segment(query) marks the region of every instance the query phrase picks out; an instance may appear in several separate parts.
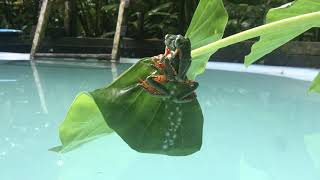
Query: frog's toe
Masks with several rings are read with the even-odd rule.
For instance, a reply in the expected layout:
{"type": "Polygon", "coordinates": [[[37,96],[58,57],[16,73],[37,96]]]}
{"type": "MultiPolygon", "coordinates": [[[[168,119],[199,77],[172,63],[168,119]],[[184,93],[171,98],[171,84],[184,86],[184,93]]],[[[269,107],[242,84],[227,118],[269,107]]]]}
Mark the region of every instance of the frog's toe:
{"type": "Polygon", "coordinates": [[[191,102],[195,100],[197,96],[195,92],[193,92],[193,93],[183,98],[179,99],[180,98],[173,99],[174,102],[179,103],[186,103],[191,102]]]}

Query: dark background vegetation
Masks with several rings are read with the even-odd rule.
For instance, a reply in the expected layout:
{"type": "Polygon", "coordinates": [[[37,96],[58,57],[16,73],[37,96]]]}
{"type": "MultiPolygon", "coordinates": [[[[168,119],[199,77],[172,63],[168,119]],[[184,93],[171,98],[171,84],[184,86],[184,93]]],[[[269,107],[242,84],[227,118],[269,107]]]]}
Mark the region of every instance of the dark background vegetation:
{"type": "MultiPolygon", "coordinates": [[[[104,38],[113,36],[117,19],[119,0],[82,0],[70,1],[70,7],[71,13],[70,17],[65,18],[65,0],[56,0],[52,9],[47,30],[46,37],[62,37],[66,36],[81,37],[100,37],[104,38]]],[[[127,26],[126,36],[135,39],[143,39],[156,38],[161,39],[166,33],[178,33],[183,34],[186,30],[190,22],[199,0],[131,0],[126,20],[127,26]]],[[[229,15],[229,20],[226,31],[226,36],[263,24],[265,14],[271,7],[276,7],[291,1],[287,0],[223,0],[229,15]]],[[[0,28],[13,28],[23,30],[28,37],[32,33],[36,24],[41,1],[39,0],[2,0],[0,3],[0,28]]],[[[311,41],[320,41],[319,29],[312,29],[298,38],[298,40],[311,41]]]]}

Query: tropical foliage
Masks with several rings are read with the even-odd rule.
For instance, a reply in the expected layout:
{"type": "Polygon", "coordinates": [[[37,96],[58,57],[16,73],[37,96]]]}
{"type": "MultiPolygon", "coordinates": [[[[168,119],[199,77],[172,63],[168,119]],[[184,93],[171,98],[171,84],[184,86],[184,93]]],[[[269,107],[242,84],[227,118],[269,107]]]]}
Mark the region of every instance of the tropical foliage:
{"type": "MultiPolygon", "coordinates": [[[[165,34],[170,33],[174,34],[178,33],[185,33],[192,17],[199,0],[137,0],[131,1],[127,16],[127,36],[138,39],[155,38],[162,39],[165,34]]],[[[94,37],[112,37],[114,33],[117,17],[119,0],[82,0],[70,1],[70,15],[71,21],[68,29],[65,14],[65,0],[56,0],[52,9],[48,27],[48,36],[71,36],[94,37]]],[[[254,1],[244,0],[223,0],[229,15],[229,19],[226,30],[225,35],[231,35],[263,24],[265,15],[270,8],[277,7],[292,0],[258,0],[254,1]]],[[[38,0],[5,0],[0,2],[0,28],[15,28],[24,30],[29,35],[36,23],[40,5],[38,0]]],[[[298,38],[301,40],[320,41],[320,30],[313,29],[298,38]]]]}
{"type": "MultiPolygon", "coordinates": [[[[297,0],[295,1],[284,5],[280,7],[269,10],[266,20],[267,18],[266,24],[261,26],[244,31],[225,38],[196,49],[192,51],[193,58],[201,57],[209,53],[213,53],[219,49],[242,41],[258,37],[261,39],[254,44],[249,55],[245,59],[245,64],[249,65],[253,63],[263,56],[269,53],[304,32],[312,28],[316,27],[320,27],[320,5],[319,1],[315,0],[297,0]]],[[[209,60],[202,57],[199,61],[203,62],[207,62],[209,60]]],[[[202,66],[200,71],[195,76],[204,71],[205,67],[206,66],[202,66]]],[[[191,72],[198,70],[200,69],[198,68],[193,69],[191,66],[191,72]]],[[[196,65],[196,62],[192,63],[196,65]]]]}
{"type": "MultiPolygon", "coordinates": [[[[135,1],[131,1],[127,16],[128,31],[127,33],[129,37],[140,38],[162,38],[164,34],[186,31],[187,27],[191,20],[194,11],[198,3],[198,0],[179,0],[175,1],[171,0],[139,0],[135,1]]],[[[78,0],[76,1],[69,1],[70,15],[69,15],[72,19],[72,31],[70,34],[78,36],[95,37],[108,37],[113,35],[117,19],[119,0],[78,0]]],[[[39,0],[6,0],[0,3],[0,28],[15,28],[24,30],[27,34],[32,31],[32,27],[36,25],[38,13],[40,8],[39,0]]],[[[62,0],[56,0],[53,6],[52,6],[48,29],[54,29],[51,32],[64,30],[65,26],[65,9],[66,3],[62,0]]],[[[60,36],[69,35],[67,34],[60,34],[60,36]]]]}

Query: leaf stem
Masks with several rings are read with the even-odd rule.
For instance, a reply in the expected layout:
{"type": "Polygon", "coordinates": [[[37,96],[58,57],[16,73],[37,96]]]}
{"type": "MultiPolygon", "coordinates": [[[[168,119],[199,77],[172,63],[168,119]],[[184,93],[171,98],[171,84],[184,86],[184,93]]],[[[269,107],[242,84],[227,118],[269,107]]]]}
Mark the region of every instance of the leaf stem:
{"type": "Polygon", "coordinates": [[[191,54],[193,58],[194,57],[200,56],[208,53],[212,53],[219,49],[236,43],[266,34],[275,29],[282,28],[286,26],[293,25],[299,22],[300,21],[304,21],[308,22],[310,20],[319,19],[320,21],[320,11],[317,12],[309,13],[277,21],[263,25],[244,31],[230,36],[209,44],[196,49],[192,50],[191,54]]]}

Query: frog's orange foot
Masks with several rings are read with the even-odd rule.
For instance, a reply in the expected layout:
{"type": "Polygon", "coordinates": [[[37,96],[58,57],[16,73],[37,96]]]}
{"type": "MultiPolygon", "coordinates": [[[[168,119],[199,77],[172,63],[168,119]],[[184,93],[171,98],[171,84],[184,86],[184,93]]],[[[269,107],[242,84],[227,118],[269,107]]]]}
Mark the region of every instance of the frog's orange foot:
{"type": "Polygon", "coordinates": [[[160,55],[152,57],[151,60],[152,60],[151,63],[152,61],[151,65],[157,69],[159,70],[163,70],[165,67],[165,65],[162,61],[162,60],[164,56],[165,55],[160,54],[160,55]]]}
{"type": "Polygon", "coordinates": [[[160,70],[164,70],[165,66],[165,64],[163,63],[157,62],[153,64],[154,67],[160,70]]]}
{"type": "Polygon", "coordinates": [[[157,75],[153,77],[153,80],[159,83],[163,83],[167,81],[167,77],[164,75],[157,75]]]}
{"type": "Polygon", "coordinates": [[[159,62],[162,58],[163,55],[161,53],[160,55],[155,56],[154,55],[151,59],[153,63],[159,62]]]}
{"type": "Polygon", "coordinates": [[[195,100],[197,96],[195,92],[193,92],[187,96],[184,97],[180,99],[173,99],[174,102],[179,103],[184,103],[191,102],[195,100]]]}

